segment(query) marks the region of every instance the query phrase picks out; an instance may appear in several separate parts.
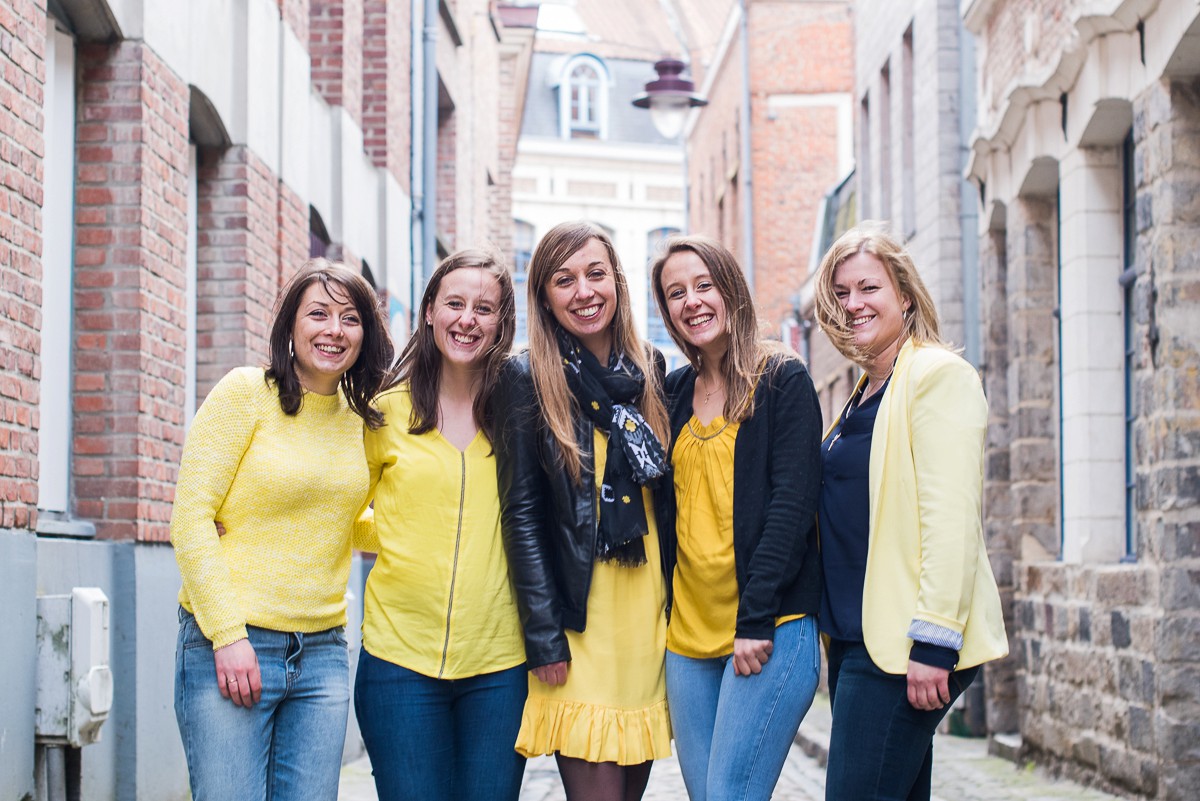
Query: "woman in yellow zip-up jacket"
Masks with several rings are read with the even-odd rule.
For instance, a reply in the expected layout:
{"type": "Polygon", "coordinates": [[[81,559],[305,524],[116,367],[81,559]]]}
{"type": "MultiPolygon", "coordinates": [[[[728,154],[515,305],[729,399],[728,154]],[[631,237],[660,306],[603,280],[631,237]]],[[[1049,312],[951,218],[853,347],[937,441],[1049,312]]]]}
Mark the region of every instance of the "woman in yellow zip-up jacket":
{"type": "Polygon", "coordinates": [[[828,641],[829,683],[833,715],[825,797],[839,801],[930,798],[933,733],[953,700],[973,681],[982,663],[1004,656],[1008,650],[997,586],[983,544],[981,502],[987,406],[977,372],[941,340],[937,313],[908,253],[880,225],[868,222],[844,234],[824,257],[816,278],[816,319],[839,351],[865,371],[822,444],[823,479],[818,511],[825,588],[819,624],[828,641]]]}
{"type": "Polygon", "coordinates": [[[527,691],[523,639],[501,539],[496,470],[491,446],[488,401],[502,359],[511,347],[516,324],[513,291],[509,271],[486,252],[463,251],[447,258],[430,279],[421,303],[418,327],[400,358],[398,383],[375,400],[388,425],[365,434],[379,556],[369,575],[364,600],[363,647],[355,683],[355,707],[381,800],[516,801],[525,760],[513,750],[527,691]]]}

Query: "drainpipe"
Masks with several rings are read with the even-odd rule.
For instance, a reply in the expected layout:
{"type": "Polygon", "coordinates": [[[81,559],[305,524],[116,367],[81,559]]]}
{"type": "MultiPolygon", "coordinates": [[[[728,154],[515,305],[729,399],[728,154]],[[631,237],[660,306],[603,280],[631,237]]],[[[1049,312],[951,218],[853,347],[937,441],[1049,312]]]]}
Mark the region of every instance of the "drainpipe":
{"type": "MultiPolygon", "coordinates": [[[[983,364],[981,340],[981,315],[979,257],[979,218],[974,185],[964,177],[960,188],[959,217],[962,252],[963,312],[963,335],[964,357],[977,368],[983,364]]],[[[970,138],[974,128],[976,111],[975,54],[973,39],[959,19],[959,56],[960,60],[959,81],[959,117],[960,173],[964,174],[970,154],[970,138]]]]}
{"type": "Polygon", "coordinates": [[[438,0],[424,0],[423,34],[424,80],[424,105],[423,176],[424,190],[422,220],[422,272],[419,277],[417,299],[423,293],[426,280],[426,272],[431,274],[437,263],[437,252],[436,245],[438,121],[438,75],[436,63],[437,22],[439,5],[438,0]]]}
{"type": "Polygon", "coordinates": [[[414,47],[420,42],[420,66],[416,61],[415,52],[411,69],[412,119],[411,133],[413,157],[410,168],[410,184],[412,195],[412,220],[410,242],[412,269],[410,275],[409,300],[410,332],[419,322],[416,318],[428,274],[436,263],[436,202],[438,87],[436,61],[436,51],[438,0],[412,0],[412,20],[411,35],[414,47]]]}
{"type": "Polygon", "coordinates": [[[748,23],[748,0],[738,0],[741,13],[740,26],[740,34],[742,50],[742,102],[740,112],[741,142],[740,163],[740,171],[742,178],[742,212],[744,241],[743,246],[743,269],[752,298],[755,290],[755,255],[753,205],[753,177],[751,161],[751,109],[749,44],[748,23]]]}

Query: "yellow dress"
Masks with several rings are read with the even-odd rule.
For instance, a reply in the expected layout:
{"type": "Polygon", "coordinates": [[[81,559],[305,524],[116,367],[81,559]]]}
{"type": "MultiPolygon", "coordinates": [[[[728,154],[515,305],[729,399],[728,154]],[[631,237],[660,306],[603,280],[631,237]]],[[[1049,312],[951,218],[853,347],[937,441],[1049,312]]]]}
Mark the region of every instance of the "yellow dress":
{"type": "MultiPolygon", "coordinates": [[[[666,593],[650,490],[642,490],[648,526],[645,540],[646,564],[633,569],[596,561],[588,599],[586,632],[565,631],[572,656],[565,683],[553,688],[530,674],[529,692],[515,749],[526,757],[556,753],[589,761],[633,765],[669,756],[671,733],[666,698],[664,664],[667,626],[665,612],[666,593]]],[[[595,445],[597,481],[603,475],[607,436],[597,431],[595,445]]]]}

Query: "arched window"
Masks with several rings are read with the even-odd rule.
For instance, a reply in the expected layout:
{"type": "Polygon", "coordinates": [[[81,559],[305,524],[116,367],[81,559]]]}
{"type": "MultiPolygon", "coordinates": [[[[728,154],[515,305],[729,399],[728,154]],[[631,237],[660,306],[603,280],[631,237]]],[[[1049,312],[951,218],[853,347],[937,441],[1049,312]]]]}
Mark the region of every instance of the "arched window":
{"type": "Polygon", "coordinates": [[[560,133],[563,138],[580,138],[607,139],[608,121],[608,92],[610,81],[607,69],[601,60],[591,55],[579,55],[569,60],[566,64],[560,79],[560,133]]]}

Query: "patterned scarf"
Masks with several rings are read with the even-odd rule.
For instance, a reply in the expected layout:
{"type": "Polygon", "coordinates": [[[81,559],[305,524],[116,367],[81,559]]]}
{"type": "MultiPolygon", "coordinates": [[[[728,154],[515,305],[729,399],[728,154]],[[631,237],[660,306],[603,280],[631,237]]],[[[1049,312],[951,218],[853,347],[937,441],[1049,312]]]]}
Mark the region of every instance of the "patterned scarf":
{"type": "Polygon", "coordinates": [[[599,526],[596,555],[601,561],[612,561],[628,568],[646,564],[646,556],[643,538],[648,531],[641,488],[664,475],[666,468],[664,449],[635,404],[643,392],[644,378],[637,367],[613,350],[606,368],[572,336],[559,328],[557,337],[567,382],[581,410],[595,426],[608,432],[607,455],[600,491],[599,526]]]}

